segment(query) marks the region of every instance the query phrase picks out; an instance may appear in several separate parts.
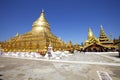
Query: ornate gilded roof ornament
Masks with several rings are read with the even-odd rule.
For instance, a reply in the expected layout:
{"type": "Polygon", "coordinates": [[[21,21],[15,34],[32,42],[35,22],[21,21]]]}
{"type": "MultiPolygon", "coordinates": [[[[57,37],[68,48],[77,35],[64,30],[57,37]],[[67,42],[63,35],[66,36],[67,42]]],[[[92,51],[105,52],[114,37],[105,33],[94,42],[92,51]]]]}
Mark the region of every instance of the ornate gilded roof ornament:
{"type": "Polygon", "coordinates": [[[88,33],[88,39],[90,39],[94,37],[94,35],[91,28],[89,26],[88,33]]]}
{"type": "Polygon", "coordinates": [[[94,43],[99,43],[99,41],[94,35],[91,28],[89,28],[88,31],[88,38],[85,42],[86,46],[87,45],[94,43]]]}
{"type": "Polygon", "coordinates": [[[106,36],[106,34],[104,30],[102,24],[100,27],[100,36],[106,36]]]}
{"type": "Polygon", "coordinates": [[[100,27],[100,35],[99,40],[103,42],[104,41],[109,41],[108,37],[107,37],[102,25],[100,27]]]}

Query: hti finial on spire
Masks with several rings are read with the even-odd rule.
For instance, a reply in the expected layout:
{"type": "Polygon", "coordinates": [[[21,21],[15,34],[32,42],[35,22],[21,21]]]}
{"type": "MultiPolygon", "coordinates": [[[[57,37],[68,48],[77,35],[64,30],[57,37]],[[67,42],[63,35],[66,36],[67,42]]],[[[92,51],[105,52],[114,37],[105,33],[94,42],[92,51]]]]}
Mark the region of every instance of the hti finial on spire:
{"type": "Polygon", "coordinates": [[[101,23],[101,26],[100,26],[103,31],[103,27],[101,23]]]}
{"type": "Polygon", "coordinates": [[[42,13],[44,13],[44,9],[42,9],[42,13]]]}
{"type": "Polygon", "coordinates": [[[101,24],[100,29],[101,33],[105,33],[102,25],[101,24]]]}

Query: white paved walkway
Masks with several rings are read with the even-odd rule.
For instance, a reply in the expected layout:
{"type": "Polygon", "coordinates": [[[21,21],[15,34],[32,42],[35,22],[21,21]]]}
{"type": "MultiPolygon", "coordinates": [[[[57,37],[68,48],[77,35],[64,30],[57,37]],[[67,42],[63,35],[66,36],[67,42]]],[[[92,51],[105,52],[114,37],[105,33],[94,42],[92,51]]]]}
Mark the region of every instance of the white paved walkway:
{"type": "MultiPolygon", "coordinates": [[[[21,59],[34,60],[46,61],[51,62],[57,62],[64,63],[68,63],[81,64],[87,64],[100,65],[113,66],[120,66],[120,63],[114,63],[100,62],[96,62],[82,61],[71,61],[63,60],[59,60],[49,59],[51,60],[47,59],[42,59],[36,58],[32,58],[18,57],[7,57],[10,58],[14,58],[21,59]]],[[[8,56],[4,56],[2,57],[6,57],[8,56]]]]}

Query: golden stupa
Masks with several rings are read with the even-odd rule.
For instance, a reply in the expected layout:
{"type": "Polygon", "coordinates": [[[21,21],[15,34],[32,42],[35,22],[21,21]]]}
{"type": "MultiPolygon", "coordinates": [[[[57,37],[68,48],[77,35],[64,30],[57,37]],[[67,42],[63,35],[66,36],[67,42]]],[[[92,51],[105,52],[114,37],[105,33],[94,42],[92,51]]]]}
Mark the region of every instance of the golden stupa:
{"type": "Polygon", "coordinates": [[[37,51],[45,53],[46,52],[49,45],[50,43],[51,45],[52,46],[54,50],[61,50],[66,47],[66,45],[61,39],[57,37],[53,34],[51,33],[50,26],[48,22],[45,17],[44,10],[42,10],[42,11],[39,18],[34,22],[32,26],[32,30],[31,30],[28,32],[24,34],[19,35],[18,33],[12,38],[11,38],[7,41],[2,42],[1,46],[5,52],[12,51],[22,51],[31,52],[35,52],[37,51]]]}

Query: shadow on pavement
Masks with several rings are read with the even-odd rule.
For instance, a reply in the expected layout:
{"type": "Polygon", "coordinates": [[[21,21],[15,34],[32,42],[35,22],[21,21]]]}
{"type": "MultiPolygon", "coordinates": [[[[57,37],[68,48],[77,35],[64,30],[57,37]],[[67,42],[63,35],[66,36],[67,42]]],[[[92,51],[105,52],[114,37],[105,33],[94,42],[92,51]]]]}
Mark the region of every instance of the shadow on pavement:
{"type": "MultiPolygon", "coordinates": [[[[0,74],[0,77],[4,75],[0,74]]],[[[0,78],[0,80],[4,80],[2,79],[0,78]]]]}
{"type": "Polygon", "coordinates": [[[120,59],[120,56],[118,55],[116,56],[112,56],[110,57],[115,57],[120,59]]]}

